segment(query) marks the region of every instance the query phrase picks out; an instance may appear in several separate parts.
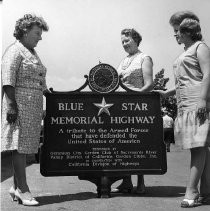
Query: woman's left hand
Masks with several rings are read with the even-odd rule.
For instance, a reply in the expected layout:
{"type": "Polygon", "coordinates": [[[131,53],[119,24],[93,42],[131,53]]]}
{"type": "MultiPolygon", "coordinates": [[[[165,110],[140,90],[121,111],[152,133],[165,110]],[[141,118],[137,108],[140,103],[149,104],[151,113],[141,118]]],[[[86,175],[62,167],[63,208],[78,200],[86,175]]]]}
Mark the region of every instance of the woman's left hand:
{"type": "Polygon", "coordinates": [[[197,106],[197,111],[196,115],[199,121],[200,121],[200,125],[204,124],[205,121],[208,117],[207,109],[206,105],[206,101],[203,100],[199,102],[197,106]]]}

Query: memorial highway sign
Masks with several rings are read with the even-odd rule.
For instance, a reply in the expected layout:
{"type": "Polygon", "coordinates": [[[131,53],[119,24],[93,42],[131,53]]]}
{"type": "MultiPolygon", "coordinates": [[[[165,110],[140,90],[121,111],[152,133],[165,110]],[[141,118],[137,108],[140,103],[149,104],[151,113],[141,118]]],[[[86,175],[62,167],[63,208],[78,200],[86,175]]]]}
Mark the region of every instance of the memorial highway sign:
{"type": "Polygon", "coordinates": [[[75,92],[70,93],[50,93],[46,95],[46,116],[44,120],[44,142],[41,148],[41,157],[40,162],[41,174],[45,176],[91,175],[98,176],[108,175],[110,176],[140,174],[164,174],[167,170],[166,154],[165,145],[163,142],[163,126],[160,105],[160,97],[158,93],[119,92],[105,93],[83,92],[75,92]]]}

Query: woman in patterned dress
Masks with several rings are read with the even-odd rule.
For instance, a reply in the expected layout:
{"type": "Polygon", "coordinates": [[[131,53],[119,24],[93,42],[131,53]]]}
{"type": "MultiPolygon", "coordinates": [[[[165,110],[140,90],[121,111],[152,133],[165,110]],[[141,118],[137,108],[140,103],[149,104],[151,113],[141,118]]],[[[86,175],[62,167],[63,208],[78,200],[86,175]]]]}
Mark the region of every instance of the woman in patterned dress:
{"type": "Polygon", "coordinates": [[[184,51],[175,61],[173,66],[175,78],[175,88],[164,92],[160,91],[161,94],[165,97],[176,93],[178,110],[177,118],[174,125],[175,143],[180,145],[184,149],[190,149],[191,157],[190,173],[185,195],[184,199],[181,204],[181,207],[191,207],[198,206],[200,202],[204,202],[210,194],[210,112],[210,93],[209,95],[210,87],[210,51],[207,45],[202,40],[201,30],[198,17],[191,12],[185,11],[175,13],[170,19],[170,23],[173,27],[178,44],[184,44],[184,51]],[[200,186],[198,186],[200,180],[200,186]]]}
{"type": "Polygon", "coordinates": [[[19,19],[16,23],[15,27],[14,36],[16,38],[16,42],[10,45],[5,52],[2,59],[2,84],[3,90],[2,113],[2,136],[1,151],[12,151],[12,158],[14,174],[14,183],[9,192],[13,200],[18,200],[19,203],[30,206],[36,205],[39,203],[32,197],[26,179],[26,154],[37,153],[39,144],[41,121],[43,110],[43,94],[48,91],[46,85],[45,77],[46,75],[46,70],[34,49],[39,41],[41,40],[42,31],[48,31],[48,27],[45,21],[41,18],[27,13],[23,18],[19,19]]]}
{"type": "MultiPolygon", "coordinates": [[[[141,35],[134,29],[124,29],[121,33],[121,38],[122,44],[124,49],[128,54],[121,62],[118,68],[118,72],[121,77],[123,83],[126,87],[135,91],[143,92],[147,92],[152,90],[153,86],[153,63],[151,57],[145,54],[138,49],[139,45],[142,40],[141,35]]],[[[131,176],[126,176],[128,177],[124,177],[123,182],[116,188],[111,190],[113,192],[118,192],[127,193],[132,191],[133,187],[131,176]]],[[[137,194],[141,194],[145,193],[145,188],[144,179],[143,175],[138,175],[138,178],[136,192],[137,194]]]]}

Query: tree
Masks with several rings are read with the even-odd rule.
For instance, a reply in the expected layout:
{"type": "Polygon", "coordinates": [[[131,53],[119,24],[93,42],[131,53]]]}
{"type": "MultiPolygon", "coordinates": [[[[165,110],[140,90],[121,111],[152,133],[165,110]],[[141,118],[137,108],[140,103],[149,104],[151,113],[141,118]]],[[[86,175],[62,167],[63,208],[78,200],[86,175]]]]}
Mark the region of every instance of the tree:
{"type": "MultiPolygon", "coordinates": [[[[177,108],[176,99],[175,95],[164,99],[162,97],[161,100],[161,109],[166,108],[166,109],[174,120],[177,114],[177,108]]],[[[165,70],[163,69],[161,69],[155,76],[153,89],[156,90],[167,90],[166,85],[169,80],[169,78],[165,78],[164,75],[165,70]]]]}

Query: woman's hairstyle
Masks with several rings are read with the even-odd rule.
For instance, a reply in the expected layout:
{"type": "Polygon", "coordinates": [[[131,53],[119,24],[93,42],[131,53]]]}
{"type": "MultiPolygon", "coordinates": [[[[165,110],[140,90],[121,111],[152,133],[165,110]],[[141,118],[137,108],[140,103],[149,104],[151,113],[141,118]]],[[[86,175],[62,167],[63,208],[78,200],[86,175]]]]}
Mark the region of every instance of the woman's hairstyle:
{"type": "Polygon", "coordinates": [[[23,18],[18,19],[16,22],[15,29],[13,34],[16,39],[19,40],[23,37],[23,35],[27,33],[27,31],[31,29],[34,25],[36,25],[42,29],[44,31],[48,31],[49,29],[48,25],[42,17],[38,17],[34,15],[30,14],[25,14],[23,18]]]}
{"type": "Polygon", "coordinates": [[[142,36],[134,29],[124,29],[121,31],[121,35],[129,36],[130,37],[134,40],[138,47],[139,45],[142,40],[142,36]]]}
{"type": "Polygon", "coordinates": [[[181,11],[174,13],[171,17],[169,21],[170,25],[174,26],[175,25],[180,25],[183,20],[187,18],[189,18],[195,20],[199,22],[199,19],[193,12],[189,11],[181,11]]]}
{"type": "Polygon", "coordinates": [[[200,25],[198,21],[193,19],[187,18],[183,20],[180,25],[179,28],[180,33],[182,33],[186,34],[194,41],[198,41],[202,40],[202,37],[200,25]]]}

